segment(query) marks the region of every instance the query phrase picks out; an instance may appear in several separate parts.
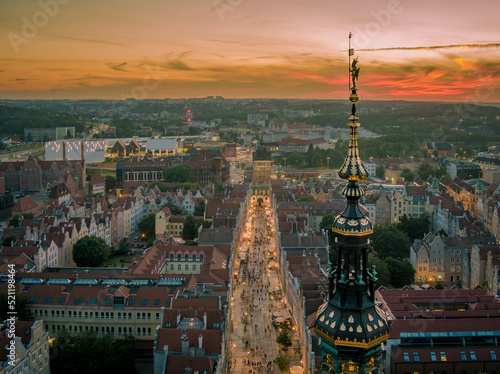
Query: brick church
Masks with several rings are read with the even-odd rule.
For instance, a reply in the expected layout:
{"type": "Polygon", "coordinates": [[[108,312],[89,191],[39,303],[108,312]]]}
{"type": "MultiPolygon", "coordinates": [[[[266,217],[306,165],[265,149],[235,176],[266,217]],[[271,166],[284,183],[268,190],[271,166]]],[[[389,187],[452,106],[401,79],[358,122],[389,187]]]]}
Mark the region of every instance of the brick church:
{"type": "Polygon", "coordinates": [[[7,190],[39,190],[58,183],[64,174],[72,176],[79,189],[83,187],[86,179],[85,166],[84,161],[44,161],[30,155],[26,161],[4,162],[0,164],[0,189],[7,190]]]}

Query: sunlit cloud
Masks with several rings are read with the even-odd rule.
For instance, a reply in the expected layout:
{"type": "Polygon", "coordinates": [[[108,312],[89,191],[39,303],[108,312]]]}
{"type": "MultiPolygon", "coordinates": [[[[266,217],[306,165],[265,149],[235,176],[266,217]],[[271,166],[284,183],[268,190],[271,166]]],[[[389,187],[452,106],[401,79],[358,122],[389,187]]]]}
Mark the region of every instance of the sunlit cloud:
{"type": "MultiPolygon", "coordinates": [[[[460,101],[474,95],[477,90],[487,87],[486,101],[500,101],[500,43],[492,42],[498,39],[496,28],[500,2],[481,2],[480,6],[472,2],[457,0],[456,6],[450,7],[434,0],[404,2],[401,12],[392,15],[387,24],[378,24],[377,33],[368,35],[368,26],[377,21],[372,14],[386,10],[387,4],[360,0],[356,6],[347,3],[318,0],[312,5],[301,0],[204,1],[195,0],[197,7],[190,3],[152,0],[146,3],[134,2],[88,0],[84,2],[70,2],[23,44],[15,51],[7,38],[0,38],[0,98],[123,98],[152,74],[159,87],[147,92],[149,98],[180,97],[197,97],[217,94],[227,97],[267,97],[345,99],[349,89],[348,62],[345,43],[349,30],[366,33],[353,47],[360,58],[360,94],[368,98],[460,101]],[[217,12],[221,5],[227,10],[221,18],[217,12]]],[[[31,18],[40,9],[36,2],[0,2],[1,30],[4,34],[15,32],[22,36],[23,17],[31,18]]]]}

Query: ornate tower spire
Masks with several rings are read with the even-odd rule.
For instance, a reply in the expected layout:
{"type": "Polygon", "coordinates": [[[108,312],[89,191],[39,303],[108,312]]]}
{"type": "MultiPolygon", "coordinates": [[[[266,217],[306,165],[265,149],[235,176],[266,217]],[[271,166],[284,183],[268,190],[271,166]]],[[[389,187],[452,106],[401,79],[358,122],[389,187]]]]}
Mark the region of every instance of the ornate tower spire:
{"type": "Polygon", "coordinates": [[[359,199],[365,193],[360,187],[358,181],[367,178],[368,174],[360,161],[357,134],[357,130],[359,126],[355,103],[359,100],[356,84],[359,76],[358,58],[355,58],[351,65],[350,58],[354,53],[349,44],[350,100],[352,104],[352,110],[349,118],[350,136],[349,149],[342,167],[339,172],[339,176],[348,181],[342,192],[348,201],[344,211],[336,217],[331,230],[337,235],[333,247],[337,249],[337,263],[329,275],[330,290],[329,299],[318,309],[314,332],[320,337],[321,359],[320,373],[341,373],[380,374],[382,369],[381,350],[381,343],[387,340],[389,329],[385,313],[374,304],[375,296],[374,284],[376,280],[376,270],[369,271],[367,263],[369,243],[368,237],[373,231],[372,224],[359,208],[359,199]]]}

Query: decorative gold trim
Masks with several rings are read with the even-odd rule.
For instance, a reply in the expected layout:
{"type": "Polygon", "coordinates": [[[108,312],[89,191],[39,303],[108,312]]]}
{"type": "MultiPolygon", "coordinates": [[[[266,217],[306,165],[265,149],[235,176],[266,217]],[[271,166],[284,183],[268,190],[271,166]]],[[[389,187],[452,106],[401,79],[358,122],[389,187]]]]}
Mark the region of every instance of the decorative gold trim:
{"type": "Polygon", "coordinates": [[[347,230],[335,227],[332,227],[332,232],[347,236],[365,236],[373,233],[373,229],[367,229],[359,231],[360,230],[347,230]]]}
{"type": "Polygon", "coordinates": [[[321,337],[325,339],[329,342],[335,345],[340,346],[345,346],[361,348],[368,349],[381,343],[385,341],[389,338],[389,331],[381,335],[374,339],[367,342],[363,339],[361,342],[357,341],[351,341],[347,339],[334,339],[322,331],[321,331],[315,327],[315,332],[321,337]]]}

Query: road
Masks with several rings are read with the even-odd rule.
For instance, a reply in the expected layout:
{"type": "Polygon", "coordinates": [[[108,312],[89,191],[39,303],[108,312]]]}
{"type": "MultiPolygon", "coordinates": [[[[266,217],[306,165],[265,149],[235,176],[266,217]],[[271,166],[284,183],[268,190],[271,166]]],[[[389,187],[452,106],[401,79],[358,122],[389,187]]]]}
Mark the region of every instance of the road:
{"type": "Polygon", "coordinates": [[[272,239],[271,233],[276,230],[270,209],[255,207],[249,208],[241,241],[238,246],[237,251],[238,260],[236,267],[238,278],[233,287],[233,293],[231,301],[232,314],[231,339],[231,373],[281,373],[274,361],[280,352],[280,347],[275,340],[280,332],[279,327],[273,325],[273,314],[279,310],[286,308],[284,301],[275,290],[281,290],[276,261],[272,261],[276,252],[276,244],[272,239]]]}

